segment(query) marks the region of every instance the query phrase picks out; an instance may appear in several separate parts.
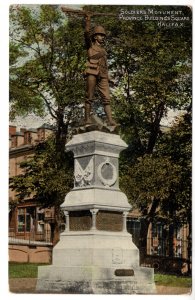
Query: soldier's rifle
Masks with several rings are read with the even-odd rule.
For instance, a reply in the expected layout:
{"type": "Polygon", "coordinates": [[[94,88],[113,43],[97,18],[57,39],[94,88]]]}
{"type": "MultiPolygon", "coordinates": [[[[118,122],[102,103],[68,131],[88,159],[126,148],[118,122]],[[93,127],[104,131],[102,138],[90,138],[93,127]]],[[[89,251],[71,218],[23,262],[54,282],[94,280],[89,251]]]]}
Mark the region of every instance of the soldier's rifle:
{"type": "Polygon", "coordinates": [[[79,16],[82,16],[90,18],[90,17],[97,16],[111,16],[116,17],[117,15],[118,14],[108,13],[94,12],[82,10],[78,10],[69,8],[64,6],[62,6],[61,9],[65,14],[69,14],[69,15],[73,14],[73,15],[75,14],[79,16]]]}

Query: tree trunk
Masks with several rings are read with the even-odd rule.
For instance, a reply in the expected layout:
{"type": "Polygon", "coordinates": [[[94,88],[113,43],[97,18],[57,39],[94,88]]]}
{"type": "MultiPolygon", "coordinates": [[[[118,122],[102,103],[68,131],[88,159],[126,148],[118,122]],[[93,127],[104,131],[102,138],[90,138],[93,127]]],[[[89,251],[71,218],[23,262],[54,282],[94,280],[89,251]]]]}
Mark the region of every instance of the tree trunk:
{"type": "Polygon", "coordinates": [[[140,236],[139,243],[140,259],[140,264],[144,263],[145,257],[146,259],[147,251],[147,240],[148,230],[150,223],[147,219],[143,218],[142,217],[141,222],[140,236]]]}
{"type": "Polygon", "coordinates": [[[173,257],[174,255],[174,228],[173,224],[170,224],[169,227],[169,242],[168,246],[169,244],[169,249],[168,251],[169,257],[173,257]]]}
{"type": "Polygon", "coordinates": [[[140,241],[139,250],[140,248],[140,263],[143,263],[145,258],[147,254],[147,245],[148,241],[147,237],[148,235],[148,231],[149,225],[153,222],[155,215],[157,207],[158,208],[160,201],[159,199],[153,198],[151,206],[149,211],[145,212],[145,217],[142,219],[141,220],[140,241]]]}
{"type": "Polygon", "coordinates": [[[53,231],[53,243],[54,245],[59,241],[60,237],[60,220],[61,222],[60,215],[60,209],[59,205],[56,205],[55,208],[55,213],[54,218],[53,229],[52,227],[53,231]]]}
{"type": "Polygon", "coordinates": [[[154,122],[153,122],[149,138],[147,148],[146,153],[149,154],[153,153],[153,149],[154,149],[159,132],[160,127],[160,123],[163,115],[164,109],[164,102],[161,102],[158,107],[156,112],[156,116],[154,122]]]}
{"type": "Polygon", "coordinates": [[[64,119],[64,117],[63,112],[59,111],[58,114],[57,128],[56,135],[56,154],[58,155],[60,166],[61,168],[61,162],[63,161],[65,149],[65,145],[67,140],[68,128],[68,124],[65,124],[64,119]]]}

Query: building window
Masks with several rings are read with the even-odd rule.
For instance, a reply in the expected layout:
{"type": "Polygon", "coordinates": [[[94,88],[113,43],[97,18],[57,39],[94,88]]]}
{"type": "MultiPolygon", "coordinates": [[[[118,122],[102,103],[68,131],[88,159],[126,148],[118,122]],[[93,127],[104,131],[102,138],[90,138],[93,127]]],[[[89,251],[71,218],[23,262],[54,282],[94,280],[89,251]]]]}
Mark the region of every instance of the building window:
{"type": "Polygon", "coordinates": [[[31,133],[29,132],[25,132],[24,139],[24,144],[31,144],[32,136],[31,138],[31,133]]]}
{"type": "Polygon", "coordinates": [[[133,218],[129,219],[131,218],[127,219],[127,231],[132,235],[132,239],[136,246],[139,247],[140,230],[141,226],[140,220],[135,218],[133,218]]]}
{"type": "Polygon", "coordinates": [[[148,243],[150,243],[150,253],[148,253],[152,255],[163,256],[169,256],[181,258],[186,258],[187,256],[188,239],[187,230],[187,226],[184,224],[175,225],[169,226],[161,223],[157,223],[152,225],[152,230],[149,240],[148,238],[148,243]]]}
{"type": "Polygon", "coordinates": [[[17,231],[20,232],[30,232],[32,229],[34,225],[34,220],[33,222],[34,217],[35,209],[34,207],[27,207],[25,208],[18,208],[17,219],[17,231]]]}
{"type": "Polygon", "coordinates": [[[168,248],[167,233],[166,227],[164,224],[160,223],[157,223],[152,225],[152,231],[151,238],[149,239],[151,243],[151,248],[150,246],[151,251],[151,255],[163,256],[167,256],[168,255],[167,252],[168,248]]]}
{"type": "Polygon", "coordinates": [[[37,208],[37,232],[39,233],[43,233],[44,231],[44,210],[42,209],[37,208]]]}
{"type": "Polygon", "coordinates": [[[11,147],[13,148],[17,147],[17,137],[15,136],[13,136],[11,142],[11,147]]]}
{"type": "Polygon", "coordinates": [[[18,223],[17,221],[18,225],[18,232],[24,232],[25,230],[25,209],[23,208],[18,208],[18,223]]]}
{"type": "Polygon", "coordinates": [[[181,226],[177,226],[174,231],[174,242],[173,240],[174,256],[176,257],[182,257],[183,240],[184,236],[183,231],[181,226]]]}
{"type": "Polygon", "coordinates": [[[38,132],[38,139],[41,141],[45,139],[45,134],[44,129],[40,129],[38,132]]]}

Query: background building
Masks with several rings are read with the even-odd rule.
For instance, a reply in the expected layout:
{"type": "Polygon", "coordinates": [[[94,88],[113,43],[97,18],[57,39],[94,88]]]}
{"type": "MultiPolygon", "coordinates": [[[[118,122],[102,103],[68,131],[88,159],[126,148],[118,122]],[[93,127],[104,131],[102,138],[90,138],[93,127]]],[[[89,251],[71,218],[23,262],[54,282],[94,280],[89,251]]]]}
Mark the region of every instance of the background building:
{"type": "MultiPolygon", "coordinates": [[[[22,201],[17,201],[16,192],[10,189],[9,194],[9,201],[10,205],[9,216],[9,257],[10,261],[19,261],[42,262],[49,262],[51,258],[51,253],[53,245],[58,239],[57,235],[54,238],[54,222],[55,212],[54,208],[41,208],[41,203],[39,203],[32,197],[25,199],[22,201]]],[[[16,126],[9,126],[9,176],[11,177],[19,175],[23,172],[20,167],[20,163],[32,157],[33,157],[35,145],[45,140],[53,132],[53,128],[50,125],[44,124],[37,129],[31,128],[29,129],[21,128],[20,131],[16,131],[16,126]]]]}
{"type": "Polygon", "coordinates": [[[142,266],[153,267],[157,271],[168,273],[179,274],[191,274],[192,262],[192,252],[191,248],[192,246],[190,229],[189,224],[184,223],[180,222],[173,224],[167,224],[160,220],[150,224],[148,230],[146,238],[146,249],[142,249],[142,242],[140,234],[142,223],[142,217],[138,211],[134,210],[135,211],[130,212],[127,221],[127,229],[132,235],[133,241],[139,249],[141,254],[144,253],[144,255],[140,255],[140,262],[142,266]]]}

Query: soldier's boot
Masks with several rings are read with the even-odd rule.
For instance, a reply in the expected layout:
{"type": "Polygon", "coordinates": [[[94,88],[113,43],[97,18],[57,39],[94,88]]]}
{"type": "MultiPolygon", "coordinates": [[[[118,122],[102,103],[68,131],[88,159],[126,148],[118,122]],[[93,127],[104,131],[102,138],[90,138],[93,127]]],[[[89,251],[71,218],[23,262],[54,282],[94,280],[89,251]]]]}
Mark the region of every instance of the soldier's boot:
{"type": "Polygon", "coordinates": [[[90,116],[91,108],[91,104],[87,103],[85,103],[85,124],[87,125],[88,124],[92,124],[92,122],[90,116]]]}
{"type": "Polygon", "coordinates": [[[118,125],[112,117],[111,109],[110,104],[106,104],[105,106],[104,104],[104,110],[106,114],[108,121],[108,125],[113,126],[117,126],[118,125]]]}

